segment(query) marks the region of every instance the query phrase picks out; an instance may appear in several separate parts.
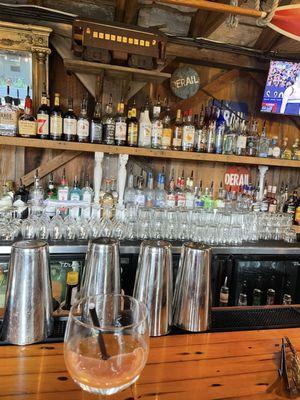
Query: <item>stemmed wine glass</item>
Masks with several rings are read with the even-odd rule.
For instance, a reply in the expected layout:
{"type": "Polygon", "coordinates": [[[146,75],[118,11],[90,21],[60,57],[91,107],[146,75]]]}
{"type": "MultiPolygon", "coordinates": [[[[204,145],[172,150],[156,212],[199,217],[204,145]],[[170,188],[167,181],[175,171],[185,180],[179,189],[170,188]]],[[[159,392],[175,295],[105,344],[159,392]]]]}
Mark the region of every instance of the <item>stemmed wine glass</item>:
{"type": "Polygon", "coordinates": [[[83,298],[73,305],[70,312],[65,336],[64,349],[64,356],[67,369],[72,378],[82,389],[91,393],[105,396],[114,394],[132,385],[139,377],[146,363],[149,349],[149,338],[146,305],[131,297],[113,294],[107,294],[83,298]]]}

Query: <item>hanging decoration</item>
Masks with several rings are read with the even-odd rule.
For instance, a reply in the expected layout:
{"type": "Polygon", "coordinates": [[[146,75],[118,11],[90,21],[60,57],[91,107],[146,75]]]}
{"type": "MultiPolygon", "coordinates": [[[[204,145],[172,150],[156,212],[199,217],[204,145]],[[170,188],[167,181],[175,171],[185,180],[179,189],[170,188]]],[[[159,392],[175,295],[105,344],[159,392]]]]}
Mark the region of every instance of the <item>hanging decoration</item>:
{"type": "MultiPolygon", "coordinates": [[[[227,17],[226,21],[226,25],[231,28],[237,28],[239,23],[239,19],[237,15],[235,14],[231,14],[227,17]]],[[[238,7],[237,6],[239,5],[238,0],[230,0],[230,5],[238,7]]]]}

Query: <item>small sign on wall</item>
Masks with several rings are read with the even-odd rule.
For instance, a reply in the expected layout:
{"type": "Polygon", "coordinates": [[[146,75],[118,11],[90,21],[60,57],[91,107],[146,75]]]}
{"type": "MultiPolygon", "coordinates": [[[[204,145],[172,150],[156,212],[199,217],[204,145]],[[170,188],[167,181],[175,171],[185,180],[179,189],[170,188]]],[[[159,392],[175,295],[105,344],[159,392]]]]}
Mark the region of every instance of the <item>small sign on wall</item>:
{"type": "Polygon", "coordinates": [[[233,166],[231,166],[226,169],[224,176],[225,189],[228,191],[230,190],[233,191],[238,191],[240,187],[242,187],[245,185],[249,185],[249,169],[245,167],[233,166]]]}
{"type": "Polygon", "coordinates": [[[198,92],[200,85],[200,79],[198,74],[196,70],[188,66],[184,66],[176,69],[172,75],[170,85],[171,83],[171,89],[174,94],[178,97],[182,99],[187,99],[193,96],[198,92]]]}

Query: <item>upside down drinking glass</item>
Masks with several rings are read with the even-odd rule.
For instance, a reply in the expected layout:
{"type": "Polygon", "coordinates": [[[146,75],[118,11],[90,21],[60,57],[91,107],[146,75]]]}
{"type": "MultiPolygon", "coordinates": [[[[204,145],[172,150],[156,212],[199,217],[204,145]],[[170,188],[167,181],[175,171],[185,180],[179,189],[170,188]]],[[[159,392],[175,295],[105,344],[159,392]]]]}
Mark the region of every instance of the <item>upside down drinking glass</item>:
{"type": "Polygon", "coordinates": [[[149,349],[149,338],[146,306],[141,302],[129,296],[117,295],[98,295],[81,299],[71,308],[65,336],[64,351],[65,362],[69,373],[74,381],[84,390],[94,394],[107,395],[112,395],[132,385],[139,377],[146,363],[149,349]],[[93,310],[96,315],[96,322],[92,319],[93,310]]]}

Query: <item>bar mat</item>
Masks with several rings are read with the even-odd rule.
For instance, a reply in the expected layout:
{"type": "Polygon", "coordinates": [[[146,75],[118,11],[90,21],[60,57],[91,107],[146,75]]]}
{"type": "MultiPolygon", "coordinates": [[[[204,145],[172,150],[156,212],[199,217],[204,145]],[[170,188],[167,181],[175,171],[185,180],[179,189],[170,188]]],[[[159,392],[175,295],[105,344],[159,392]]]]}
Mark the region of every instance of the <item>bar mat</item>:
{"type": "Polygon", "coordinates": [[[238,309],[213,309],[212,314],[211,327],[210,331],[214,332],[223,331],[252,330],[268,329],[285,328],[300,327],[300,307],[274,307],[270,308],[260,308],[238,309]]]}
{"type": "MultiPolygon", "coordinates": [[[[210,332],[218,332],[233,331],[250,330],[273,329],[300,327],[300,307],[273,307],[271,308],[259,308],[237,309],[218,309],[214,308],[212,311],[210,332]]],[[[67,321],[67,317],[61,318],[54,318],[54,330],[52,335],[46,339],[44,343],[56,343],[63,342],[67,321]]],[[[191,333],[175,327],[172,327],[170,335],[177,335],[191,333]]],[[[0,346],[4,345],[8,345],[10,343],[0,340],[0,346]]],[[[2,327],[2,321],[0,321],[0,330],[2,327]]]]}

